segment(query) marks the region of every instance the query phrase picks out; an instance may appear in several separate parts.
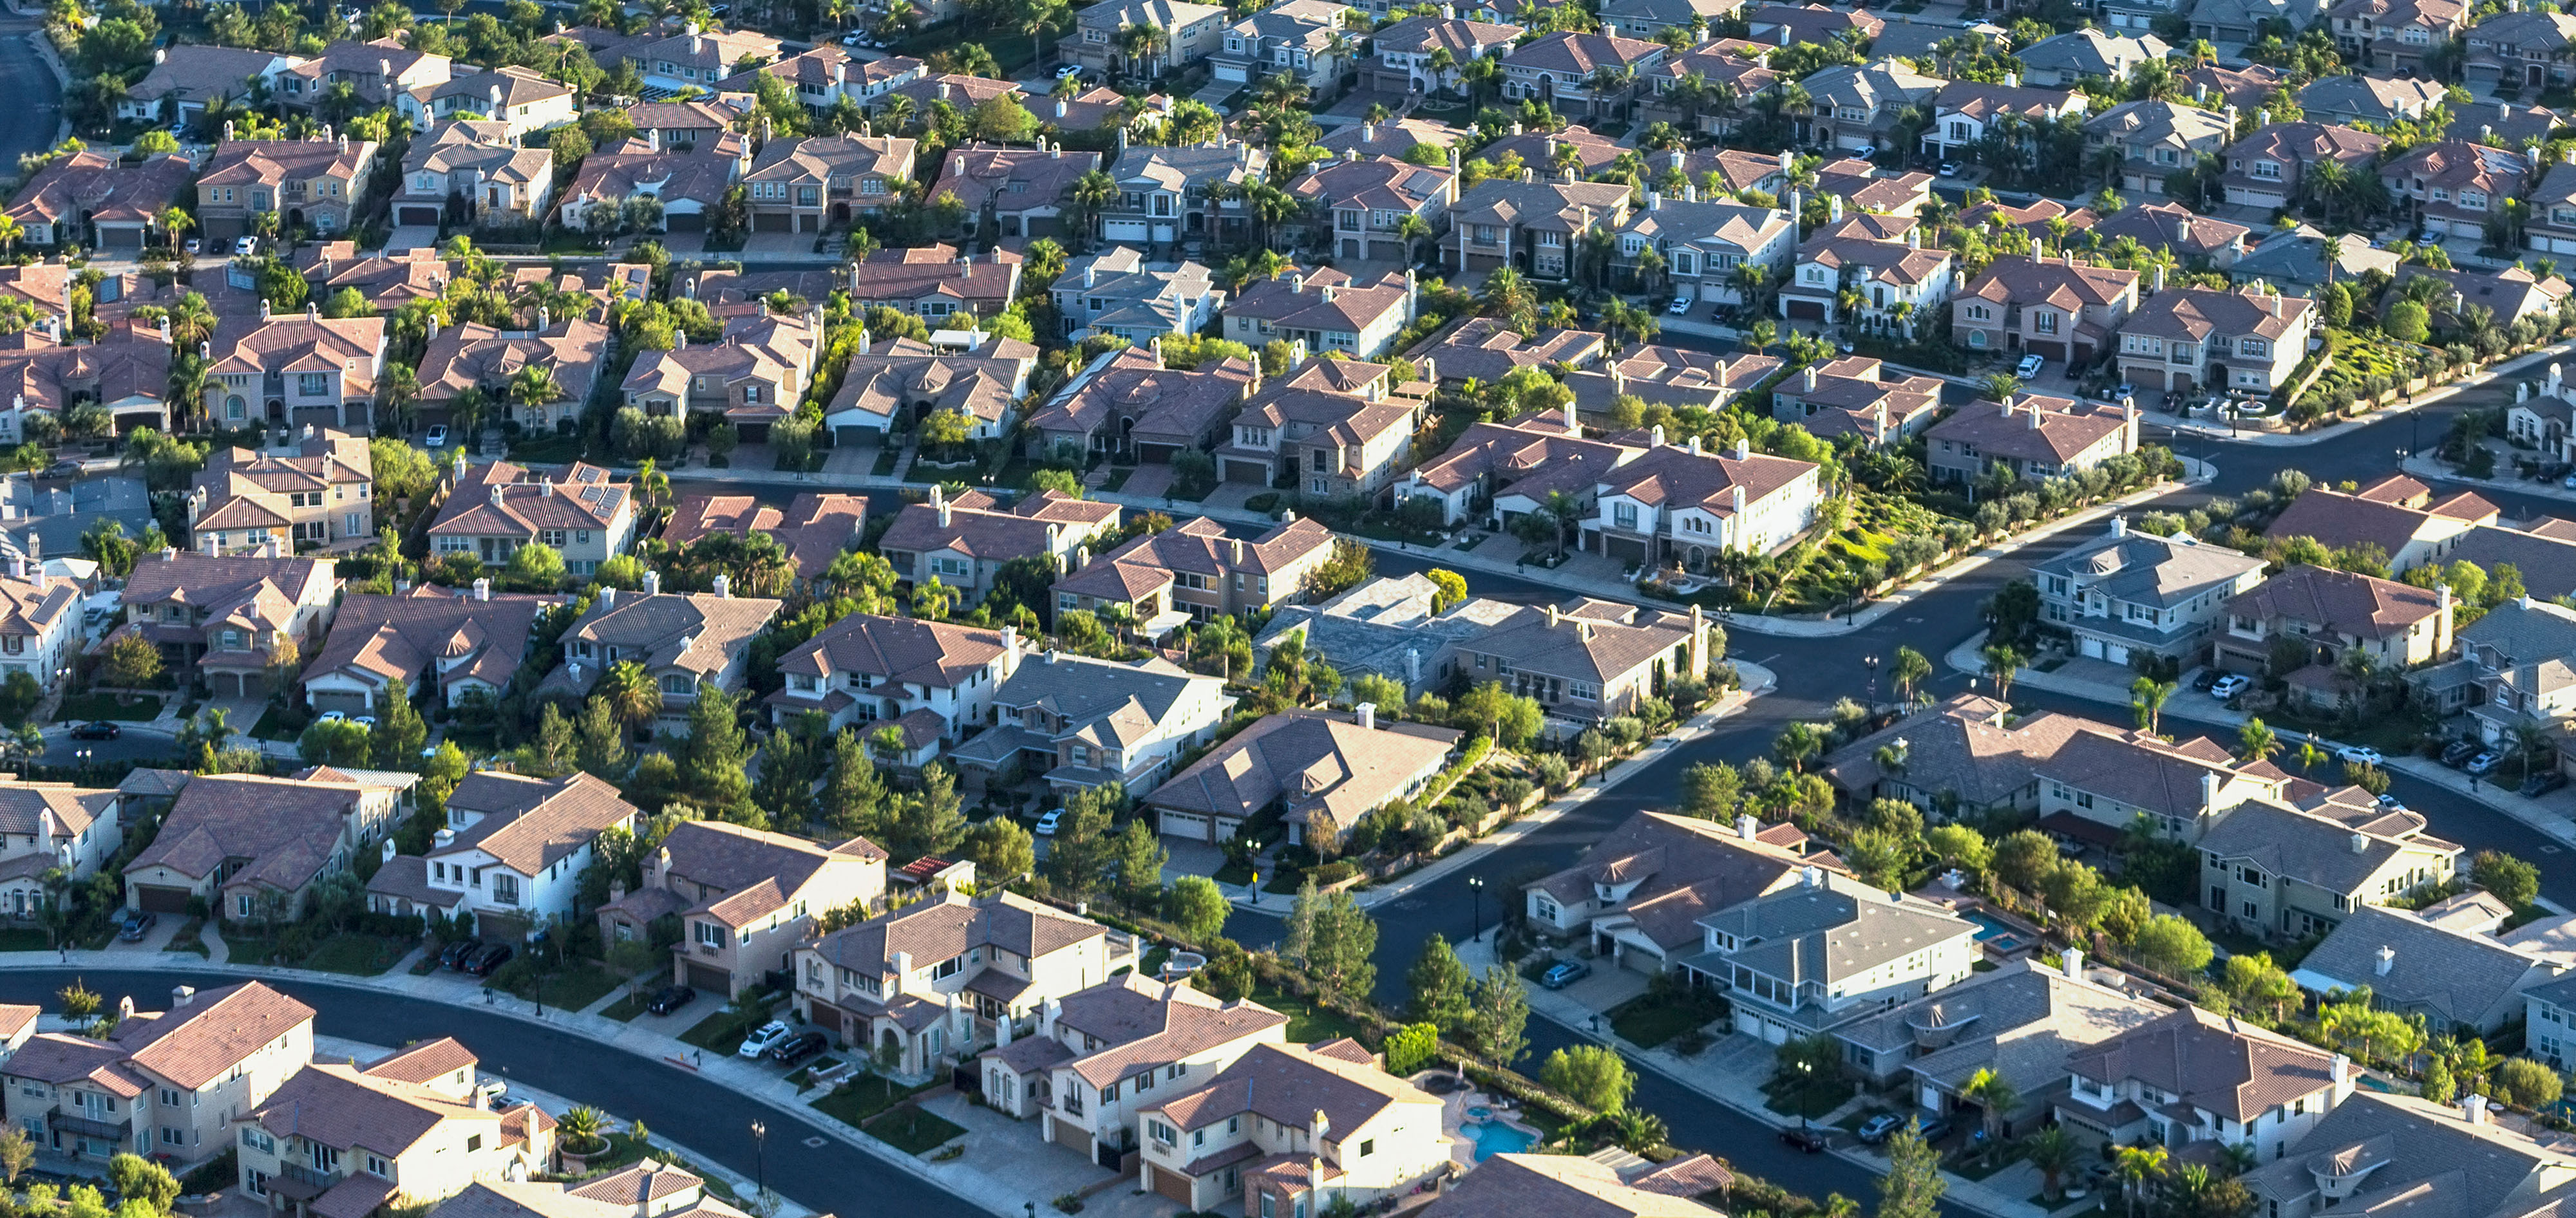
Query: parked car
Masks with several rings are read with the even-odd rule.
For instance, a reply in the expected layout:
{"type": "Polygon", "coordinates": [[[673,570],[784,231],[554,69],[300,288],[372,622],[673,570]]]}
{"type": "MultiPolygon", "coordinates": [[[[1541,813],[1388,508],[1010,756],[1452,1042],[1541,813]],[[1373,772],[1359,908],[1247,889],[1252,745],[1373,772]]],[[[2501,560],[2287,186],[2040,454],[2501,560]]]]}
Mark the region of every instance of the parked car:
{"type": "Polygon", "coordinates": [[[75,726],[70,732],[70,736],[75,739],[92,740],[117,740],[121,734],[121,725],[110,721],[92,721],[75,726]]]}
{"type": "Polygon", "coordinates": [[[451,942],[440,952],[439,961],[442,967],[454,970],[462,970],[466,959],[481,947],[480,940],[464,939],[451,942]]]}
{"type": "Polygon", "coordinates": [[[431,427],[426,435],[425,446],[430,449],[437,449],[442,448],[447,444],[449,433],[448,427],[442,423],[431,427]]]}
{"type": "Polygon", "coordinates": [[[118,939],[127,942],[139,942],[145,938],[157,921],[157,915],[149,911],[137,909],[128,909],[119,920],[118,939]]]}
{"type": "Polygon", "coordinates": [[[1056,74],[1057,79],[1072,78],[1079,78],[1085,69],[1079,64],[1065,64],[1060,66],[1056,74]]]}
{"type": "Polygon", "coordinates": [[[1830,1139],[1826,1131],[1812,1128],[1783,1129],[1778,1136],[1783,1143],[1806,1154],[1818,1154],[1830,1148],[1830,1139]]]}
{"type": "Polygon", "coordinates": [[[741,1058],[757,1058],[793,1036],[793,1030],[785,1022],[772,1020],[753,1031],[741,1042],[737,1052],[741,1058]]]}
{"type": "Polygon", "coordinates": [[[191,255],[202,253],[202,241],[198,238],[189,238],[184,241],[183,246],[185,252],[191,255]]]}
{"type": "Polygon", "coordinates": [[[646,1012],[656,1015],[667,1015],[688,1005],[697,997],[696,991],[691,986],[675,984],[664,987],[655,993],[646,1004],[646,1012]]]}
{"type": "Polygon", "coordinates": [[[1553,966],[1542,975],[1540,982],[1543,987],[1552,990],[1561,989],[1590,974],[1591,966],[1581,961],[1563,961],[1553,966]]]}
{"type": "Polygon", "coordinates": [[[338,722],[347,718],[346,712],[338,710],[331,710],[322,713],[319,717],[319,722],[338,722]]]}
{"type": "Polygon", "coordinates": [[[2252,683],[2249,678],[2241,674],[2227,674],[2214,683],[2209,692],[2215,698],[2222,701],[2230,699],[2250,688],[2252,683]]]}
{"type": "Polygon", "coordinates": [[[258,252],[260,245],[260,239],[254,235],[244,235],[236,239],[233,252],[237,256],[251,256],[258,252]]]}
{"type": "Polygon", "coordinates": [[[2027,354],[2016,364],[2016,374],[2025,380],[2037,376],[2043,369],[2045,361],[2042,356],[2035,354],[2027,354]]]}
{"type": "Polygon", "coordinates": [[[2492,772],[2503,760],[2504,756],[2500,751],[2485,749],[2479,752],[2463,767],[2466,772],[2474,776],[2483,776],[2492,772]]]}
{"type": "Polygon", "coordinates": [[[2401,799],[2392,793],[2382,793],[2375,798],[2376,806],[2385,811],[2403,811],[2407,810],[2401,799]]]}
{"type": "Polygon", "coordinates": [[[2209,692],[2224,675],[2223,671],[2215,668],[2203,668],[2195,676],[2192,682],[2192,689],[2201,692],[2209,692]]]}
{"type": "Polygon", "coordinates": [[[1926,1122],[1921,1126],[1920,1135],[1923,1141],[1928,1144],[1949,1136],[1953,1131],[1952,1122],[1946,1118],[1936,1118],[1926,1122]]]}
{"type": "Polygon", "coordinates": [[[1937,164],[1936,171],[1938,176],[1944,178],[1956,178],[1960,172],[1960,167],[1956,162],[1944,161],[1937,164]]]}
{"type": "Polygon", "coordinates": [[[492,943],[472,955],[464,964],[464,971],[471,975],[479,977],[489,977],[516,956],[516,948],[506,943],[492,943]]]}
{"type": "Polygon", "coordinates": [[[1038,835],[1051,836],[1058,831],[1063,809],[1054,808],[1046,811],[1039,818],[1035,830],[1038,835]]]}
{"type": "Polygon", "coordinates": [[[765,1055],[770,1062],[783,1066],[792,1066],[821,1051],[829,1043],[823,1032],[809,1031],[792,1036],[769,1049],[765,1055]]]}
{"type": "Polygon", "coordinates": [[[1907,1118],[1896,1113],[1886,1112],[1872,1117],[1861,1125],[1856,1132],[1861,1141],[1867,1144],[1875,1145],[1883,1141],[1901,1127],[1907,1118]]]}
{"type": "Polygon", "coordinates": [[[64,459],[50,464],[45,470],[42,476],[48,479],[67,479],[79,477],[84,470],[84,463],[77,459],[64,459]]]}
{"type": "Polygon", "coordinates": [[[2374,748],[2363,746],[2342,746],[2335,751],[2337,759],[2348,764],[2357,764],[2375,768],[2381,766],[2384,761],[2382,754],[2374,748]]]}
{"type": "Polygon", "coordinates": [[[1687,315],[1692,302],[1690,297],[1677,297],[1669,304],[1667,312],[1671,315],[1678,316],[1687,315]]]}
{"type": "Polygon", "coordinates": [[[2480,751],[2480,746],[2474,741],[2461,740],[2453,742],[2445,747],[2439,758],[2444,765],[2456,768],[2463,766],[2480,751]]]}
{"type": "Polygon", "coordinates": [[[1879,151],[1873,146],[1865,146],[1854,150],[1849,154],[1852,158],[1862,160],[1873,160],[1879,151]]]}
{"type": "Polygon", "coordinates": [[[2533,773],[2518,789],[2518,793],[2526,797],[2536,797],[2559,789],[2567,785],[2569,780],[2562,772],[2552,769],[2533,773]]]}

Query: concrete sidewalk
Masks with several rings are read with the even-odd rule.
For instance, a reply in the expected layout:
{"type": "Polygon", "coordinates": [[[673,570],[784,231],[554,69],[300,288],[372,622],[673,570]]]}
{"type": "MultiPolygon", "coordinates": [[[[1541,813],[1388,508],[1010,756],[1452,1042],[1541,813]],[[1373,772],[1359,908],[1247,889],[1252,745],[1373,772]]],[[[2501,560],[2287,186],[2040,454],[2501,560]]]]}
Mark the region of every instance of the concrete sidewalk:
{"type": "Polygon", "coordinates": [[[2463,378],[2348,421],[2300,433],[2246,432],[2209,423],[2187,420],[2163,411],[2141,408],[2141,421],[2204,436],[2214,441],[2269,447],[2299,447],[2325,443],[2382,421],[2444,402],[2458,393],[2482,387],[2526,369],[2538,367],[2576,355],[2576,339],[2537,349],[2463,378]]]}

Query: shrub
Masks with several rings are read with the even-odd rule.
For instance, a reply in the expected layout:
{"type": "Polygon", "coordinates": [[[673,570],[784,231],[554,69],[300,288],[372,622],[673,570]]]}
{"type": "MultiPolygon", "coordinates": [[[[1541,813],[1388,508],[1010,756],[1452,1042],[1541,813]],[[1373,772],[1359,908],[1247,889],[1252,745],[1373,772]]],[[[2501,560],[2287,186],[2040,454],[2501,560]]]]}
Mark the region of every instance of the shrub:
{"type": "Polygon", "coordinates": [[[1388,1035],[1384,1043],[1385,1066],[1386,1072],[1399,1078],[1408,1077],[1433,1063],[1437,1056],[1438,1028],[1431,1023],[1419,1023],[1401,1028],[1388,1035]]]}

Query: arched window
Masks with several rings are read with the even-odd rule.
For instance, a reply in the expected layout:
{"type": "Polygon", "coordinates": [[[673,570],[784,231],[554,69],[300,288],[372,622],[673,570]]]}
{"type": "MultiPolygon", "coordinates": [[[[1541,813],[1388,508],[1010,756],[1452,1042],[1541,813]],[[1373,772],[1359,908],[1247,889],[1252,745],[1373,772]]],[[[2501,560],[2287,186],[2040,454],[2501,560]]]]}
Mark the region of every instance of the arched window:
{"type": "Polygon", "coordinates": [[[244,418],[246,411],[246,402],[240,395],[232,395],[227,398],[226,405],[227,418],[237,420],[244,418]]]}

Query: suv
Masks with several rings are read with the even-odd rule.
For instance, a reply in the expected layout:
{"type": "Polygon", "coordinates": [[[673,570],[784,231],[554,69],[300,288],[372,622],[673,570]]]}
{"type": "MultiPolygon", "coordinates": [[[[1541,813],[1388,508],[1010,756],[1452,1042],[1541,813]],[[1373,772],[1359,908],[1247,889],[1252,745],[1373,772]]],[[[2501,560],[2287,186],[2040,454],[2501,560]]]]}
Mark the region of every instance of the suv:
{"type": "Polygon", "coordinates": [[[2037,376],[2043,369],[2045,361],[2042,356],[2035,354],[2027,354],[2016,364],[2016,374],[2025,380],[2037,376]]]}
{"type": "Polygon", "coordinates": [[[807,1031],[790,1037],[767,1049],[765,1056],[770,1062],[783,1066],[792,1066],[821,1051],[828,1042],[824,1034],[817,1031],[807,1031]]]}
{"type": "Polygon", "coordinates": [[[128,909],[119,919],[118,940],[126,942],[140,942],[147,936],[157,921],[157,914],[139,909],[128,909]]]}
{"type": "Polygon", "coordinates": [[[755,1059],[788,1040],[794,1034],[792,1029],[782,1021],[772,1020],[748,1034],[738,1048],[737,1053],[739,1057],[755,1059]]]}
{"type": "Polygon", "coordinates": [[[2250,688],[2252,683],[2250,679],[2241,674],[2229,674],[2217,680],[2211,687],[2209,692],[2214,699],[2225,701],[2234,697],[2250,688]]]}
{"type": "Polygon", "coordinates": [[[2534,772],[2518,789],[2519,794],[2526,797],[2536,797],[2559,789],[2567,785],[2569,780],[2563,773],[2555,769],[2534,772]]]}
{"type": "Polygon", "coordinates": [[[692,987],[685,985],[671,985],[662,988],[653,995],[646,1005],[646,1010],[653,1015],[667,1015],[693,1002],[697,995],[692,987]]]}
{"type": "Polygon", "coordinates": [[[2482,750],[2477,742],[2469,740],[2457,740],[2444,747],[2439,759],[2444,765],[2454,768],[2463,766],[2482,750]]]}
{"type": "Polygon", "coordinates": [[[1590,973],[1590,965],[1580,961],[1563,961],[1549,968],[1540,978],[1541,987],[1552,990],[1562,989],[1590,973]]]}

